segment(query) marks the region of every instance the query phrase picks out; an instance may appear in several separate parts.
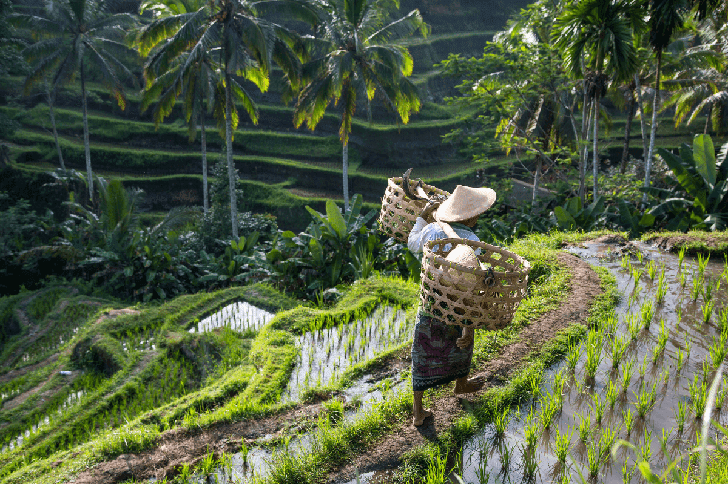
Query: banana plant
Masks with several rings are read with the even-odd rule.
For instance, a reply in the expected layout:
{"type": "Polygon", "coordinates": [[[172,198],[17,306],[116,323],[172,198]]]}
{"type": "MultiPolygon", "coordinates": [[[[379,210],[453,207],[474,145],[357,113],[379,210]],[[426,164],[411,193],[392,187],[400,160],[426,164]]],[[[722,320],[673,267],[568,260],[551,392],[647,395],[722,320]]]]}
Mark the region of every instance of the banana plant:
{"type": "Polygon", "coordinates": [[[728,223],[728,143],[724,144],[717,158],[711,136],[704,134],[695,136],[692,147],[685,143],[680,146],[679,155],[665,149],[658,150],[659,154],[672,171],[675,188],[670,190],[651,187],[641,189],[646,193],[656,197],[660,202],[651,209],[650,213],[656,217],[667,220],[666,229],[686,231],[691,228],[719,231],[725,229],[728,223]]]}
{"type": "Polygon", "coordinates": [[[580,197],[574,197],[567,200],[563,206],[556,206],[552,214],[552,218],[560,230],[568,231],[577,229],[581,229],[587,231],[594,229],[603,222],[606,216],[604,208],[605,200],[603,196],[600,196],[587,207],[583,207],[580,197]]]}
{"type": "Polygon", "coordinates": [[[631,238],[640,236],[646,230],[654,225],[656,218],[654,215],[648,212],[642,213],[636,208],[633,209],[625,200],[619,198],[617,205],[618,209],[618,213],[614,214],[610,214],[618,227],[628,231],[631,238]]]}

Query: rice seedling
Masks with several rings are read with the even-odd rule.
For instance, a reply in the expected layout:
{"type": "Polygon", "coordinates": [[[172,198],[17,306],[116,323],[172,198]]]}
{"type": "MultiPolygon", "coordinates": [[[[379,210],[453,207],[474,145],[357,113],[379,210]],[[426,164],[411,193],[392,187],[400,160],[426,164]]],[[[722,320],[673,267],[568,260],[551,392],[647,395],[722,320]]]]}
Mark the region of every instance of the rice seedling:
{"type": "Polygon", "coordinates": [[[684,365],[685,361],[685,352],[684,352],[680,349],[678,349],[676,355],[676,368],[679,373],[682,369],[684,365]]]}
{"type": "Polygon", "coordinates": [[[683,247],[681,247],[678,253],[679,265],[679,267],[677,268],[681,269],[682,267],[686,251],[686,249],[683,245],[683,247]]]}
{"type": "Polygon", "coordinates": [[[709,348],[709,352],[713,368],[717,369],[720,364],[724,361],[728,352],[728,330],[721,332],[720,336],[713,336],[713,342],[709,348]]]}
{"type": "Polygon", "coordinates": [[[576,370],[575,369],[581,354],[581,346],[577,344],[570,344],[566,357],[567,363],[568,368],[572,371],[576,370]]]}
{"type": "Polygon", "coordinates": [[[721,332],[728,330],[728,306],[727,306],[723,308],[722,308],[719,313],[718,325],[721,332]]]}
{"type": "Polygon", "coordinates": [[[661,430],[661,432],[660,443],[662,448],[666,450],[668,442],[670,436],[672,432],[672,428],[671,430],[667,430],[664,426],[661,430]]]}
{"type": "Polygon", "coordinates": [[[705,258],[703,258],[702,254],[698,254],[697,259],[698,259],[698,263],[699,271],[701,277],[703,276],[707,267],[707,265],[710,259],[710,254],[705,258]]]}
{"type": "Polygon", "coordinates": [[[615,430],[608,426],[603,432],[600,438],[599,444],[601,456],[602,455],[604,459],[608,456],[611,448],[621,427],[619,427],[615,430]]]}
{"type": "Polygon", "coordinates": [[[642,304],[640,311],[642,324],[643,329],[649,330],[652,320],[654,316],[654,308],[651,302],[648,301],[642,304]]]}
{"type": "Polygon", "coordinates": [[[650,281],[654,281],[657,272],[657,268],[654,260],[650,260],[646,265],[645,268],[650,281]]]}
{"type": "Polygon", "coordinates": [[[724,377],[723,382],[722,389],[717,393],[715,405],[717,409],[722,409],[725,401],[726,396],[728,393],[728,381],[724,377]]]}
{"type": "Polygon", "coordinates": [[[641,365],[638,368],[638,372],[640,379],[644,380],[645,375],[647,367],[647,359],[643,360],[641,365]]]}
{"type": "Polygon", "coordinates": [[[560,484],[571,484],[571,474],[566,471],[562,472],[562,473],[558,482],[560,484]]]}
{"type": "Polygon", "coordinates": [[[644,439],[642,445],[640,448],[640,452],[642,460],[646,461],[650,460],[652,454],[651,450],[652,436],[652,431],[645,429],[644,439]]]}
{"type": "Polygon", "coordinates": [[[627,409],[627,412],[623,411],[622,414],[623,421],[627,435],[630,435],[635,421],[631,409],[627,409]]]}
{"type": "Polygon", "coordinates": [[[679,282],[681,287],[685,287],[686,283],[686,277],[687,275],[685,271],[681,270],[679,272],[679,282]]]}
{"type": "Polygon", "coordinates": [[[703,319],[702,320],[703,324],[708,324],[712,315],[714,306],[714,302],[711,300],[706,300],[702,306],[701,311],[703,319]]]}
{"type": "Polygon", "coordinates": [[[625,462],[622,467],[621,470],[622,476],[622,480],[623,484],[629,484],[631,483],[632,475],[633,475],[629,465],[625,462]]]}
{"type": "MultiPolygon", "coordinates": [[[[505,444],[501,449],[501,460],[502,468],[504,473],[508,473],[508,469],[510,468],[511,453],[511,449],[505,444]]],[[[445,482],[443,475],[443,480],[433,481],[427,481],[430,482],[445,482]]],[[[447,453],[445,453],[445,460],[447,457],[447,453]]]]}
{"type": "Polygon", "coordinates": [[[689,357],[691,353],[692,341],[686,329],[684,338],[687,358],[689,358],[689,357]]]}
{"type": "Polygon", "coordinates": [[[653,384],[652,389],[648,391],[644,382],[640,386],[639,392],[633,392],[637,399],[634,403],[637,414],[640,418],[644,419],[647,414],[653,408],[656,398],[656,384],[653,384]]]}
{"type": "Polygon", "coordinates": [[[593,402],[589,404],[595,418],[596,425],[601,425],[604,413],[605,406],[603,401],[599,397],[598,393],[594,392],[591,396],[593,402]]]}
{"type": "Polygon", "coordinates": [[[560,408],[559,401],[550,395],[546,398],[546,402],[542,397],[541,418],[544,430],[550,428],[553,419],[560,408]]]}
{"type": "Polygon", "coordinates": [[[713,287],[712,280],[709,276],[705,281],[703,289],[703,295],[704,301],[712,301],[713,295],[713,287]]]}
{"type": "Polygon", "coordinates": [[[598,442],[592,442],[587,445],[587,455],[589,475],[594,479],[597,475],[602,465],[602,456],[600,447],[598,442]]]}
{"type": "Polygon", "coordinates": [[[584,444],[588,441],[591,435],[592,431],[591,421],[589,416],[589,414],[578,414],[579,420],[577,430],[579,434],[579,438],[584,444]]]}
{"type": "Polygon", "coordinates": [[[559,462],[563,465],[565,462],[569,452],[571,445],[570,443],[573,432],[572,428],[569,426],[564,433],[561,433],[557,426],[556,430],[555,443],[555,454],[559,462]]]}
{"type": "Polygon", "coordinates": [[[527,482],[531,482],[535,480],[535,475],[538,468],[538,461],[533,451],[521,446],[522,450],[523,460],[523,467],[524,477],[527,482]]]}
{"type": "Polygon", "coordinates": [[[638,261],[641,265],[643,262],[643,254],[639,251],[638,250],[636,254],[637,256],[638,261]]]}
{"type": "Polygon", "coordinates": [[[629,254],[624,254],[621,261],[621,267],[626,270],[629,270],[631,267],[631,258],[629,254]]]}
{"type": "Polygon", "coordinates": [[[705,380],[700,381],[698,375],[695,375],[694,381],[689,384],[689,391],[691,399],[690,404],[691,408],[695,415],[696,420],[700,418],[705,410],[707,399],[707,388],[705,380]]]}
{"type": "Polygon", "coordinates": [[[641,330],[639,318],[633,313],[628,313],[626,317],[628,328],[629,335],[631,340],[636,340],[641,330]]]}
{"type": "Polygon", "coordinates": [[[503,436],[512,417],[510,413],[510,406],[505,406],[502,411],[498,412],[497,411],[494,419],[495,435],[499,438],[503,436]]]}
{"type": "Polygon", "coordinates": [[[694,301],[696,301],[700,295],[702,291],[703,282],[702,275],[696,278],[696,275],[693,271],[692,280],[691,295],[694,301]]]}
{"type": "Polygon", "coordinates": [[[702,375],[702,379],[703,383],[708,381],[708,376],[712,368],[711,367],[707,361],[703,361],[702,366],[701,364],[702,375]]]}
{"type": "Polygon", "coordinates": [[[624,394],[628,388],[634,373],[634,362],[635,364],[634,358],[626,361],[622,367],[621,380],[621,389],[624,394]]]}
{"type": "Polygon", "coordinates": [[[624,354],[629,344],[628,340],[620,335],[615,337],[612,344],[612,368],[618,368],[624,354]]]}
{"type": "Polygon", "coordinates": [[[618,392],[616,386],[612,380],[610,380],[605,395],[608,402],[610,410],[614,408],[618,397],[618,392]]]}
{"type": "Polygon", "coordinates": [[[678,405],[675,411],[675,417],[678,428],[677,427],[678,433],[683,433],[684,426],[686,419],[686,404],[682,401],[678,401],[678,405]]]}
{"type": "Polygon", "coordinates": [[[596,332],[591,331],[587,338],[587,358],[585,364],[585,376],[588,381],[594,380],[602,355],[602,340],[596,332]]]}
{"type": "Polygon", "coordinates": [[[664,318],[661,318],[660,323],[660,328],[658,336],[658,345],[663,351],[669,338],[669,328],[666,327],[664,318]]]}
{"type": "Polygon", "coordinates": [[[537,399],[541,396],[541,382],[542,378],[540,373],[532,372],[529,375],[529,381],[528,379],[529,388],[532,398],[537,399]]]}
{"type": "Polygon", "coordinates": [[[524,428],[526,443],[528,449],[534,449],[541,434],[540,429],[540,424],[535,414],[533,406],[531,408],[528,415],[526,421],[526,425],[524,428]]]}
{"type": "Polygon", "coordinates": [[[656,292],[655,300],[657,304],[661,304],[664,300],[667,290],[667,285],[664,267],[661,272],[658,280],[658,284],[656,292]]]}

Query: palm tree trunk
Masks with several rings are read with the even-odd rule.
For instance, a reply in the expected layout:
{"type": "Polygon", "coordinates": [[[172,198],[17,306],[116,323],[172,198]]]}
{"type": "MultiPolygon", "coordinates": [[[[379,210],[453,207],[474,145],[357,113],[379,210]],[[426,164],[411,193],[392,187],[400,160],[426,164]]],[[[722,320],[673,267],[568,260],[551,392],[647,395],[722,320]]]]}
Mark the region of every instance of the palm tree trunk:
{"type": "MultiPolygon", "coordinates": [[[[201,129],[201,143],[202,165],[203,187],[203,209],[204,215],[208,213],[209,206],[208,201],[208,171],[206,151],[206,146],[205,115],[204,97],[203,97],[201,101],[200,123],[201,129]]],[[[202,96],[205,96],[203,92],[202,96]]]]}
{"type": "Polygon", "coordinates": [[[225,124],[226,126],[226,141],[227,163],[229,182],[230,202],[232,233],[233,240],[238,240],[237,204],[236,195],[235,171],[233,163],[232,134],[232,103],[231,76],[227,71],[225,74],[226,110],[225,124]]]}
{"type": "Polygon", "coordinates": [[[348,175],[348,139],[343,144],[343,192],[345,208],[345,213],[349,211],[349,198],[348,175]]]}
{"type": "MultiPolygon", "coordinates": [[[[656,133],[658,126],[657,116],[660,92],[660,83],[661,67],[662,51],[657,51],[657,69],[655,91],[653,102],[652,124],[651,128],[648,154],[645,165],[645,172],[644,187],[647,188],[651,185],[651,170],[654,151],[656,133]]],[[[645,206],[647,202],[647,193],[644,193],[642,199],[642,205],[645,206]]]]}
{"type": "Polygon", "coordinates": [[[642,97],[641,87],[638,74],[635,74],[635,80],[637,95],[638,109],[640,113],[640,120],[641,134],[643,146],[643,160],[648,152],[648,148],[646,134],[645,115],[644,111],[644,107],[642,97]]]}
{"type": "Polygon", "coordinates": [[[80,67],[80,71],[82,94],[83,120],[84,136],[84,144],[86,164],[87,174],[87,181],[89,192],[89,202],[93,201],[93,183],[90,150],[89,134],[87,114],[87,102],[85,85],[84,63],[82,59],[80,67]]]}
{"type": "Polygon", "coordinates": [[[532,213],[536,213],[538,204],[538,193],[541,175],[542,173],[542,159],[540,155],[536,155],[536,167],[534,175],[533,189],[532,198],[532,213]]]}
{"type": "Polygon", "coordinates": [[[584,97],[582,113],[582,129],[581,138],[584,144],[583,148],[580,151],[579,182],[579,189],[578,194],[583,206],[585,205],[586,196],[585,179],[588,150],[588,130],[590,118],[590,110],[588,100],[588,93],[586,84],[586,80],[584,80],[584,97]]]}
{"type": "Polygon", "coordinates": [[[61,148],[59,142],[56,125],[54,111],[54,100],[50,90],[50,88],[47,92],[47,98],[49,109],[53,135],[58,154],[60,166],[63,171],[66,171],[61,148]]]}
{"type": "Polygon", "coordinates": [[[625,174],[627,160],[629,156],[630,139],[632,122],[634,117],[635,106],[634,91],[630,89],[629,97],[628,108],[628,115],[627,122],[625,127],[625,131],[623,149],[622,157],[620,167],[620,173],[625,174]]]}
{"type": "Polygon", "coordinates": [[[599,100],[596,96],[593,101],[594,121],[593,144],[593,200],[596,201],[598,194],[598,175],[599,167],[598,144],[598,129],[599,107],[599,100]]]}

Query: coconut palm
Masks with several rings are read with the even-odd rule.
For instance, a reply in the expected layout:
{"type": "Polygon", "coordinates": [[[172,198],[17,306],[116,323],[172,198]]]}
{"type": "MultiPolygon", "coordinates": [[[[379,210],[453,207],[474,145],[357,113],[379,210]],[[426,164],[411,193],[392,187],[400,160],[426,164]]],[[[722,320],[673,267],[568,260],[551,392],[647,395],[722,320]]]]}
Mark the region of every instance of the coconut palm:
{"type": "Polygon", "coordinates": [[[51,88],[54,92],[58,87],[74,80],[76,75],[80,75],[83,114],[84,142],[89,198],[93,200],[93,183],[87,114],[86,79],[87,71],[92,70],[101,76],[103,83],[123,110],[126,104],[123,86],[120,77],[135,81],[135,77],[118,57],[132,52],[123,42],[127,27],[134,25],[134,18],[126,14],[109,14],[105,0],[58,0],[48,3],[42,15],[16,14],[11,17],[17,25],[29,28],[38,41],[25,49],[23,54],[33,65],[24,86],[27,93],[33,85],[51,78],[51,88]]]}
{"type": "MultiPolygon", "coordinates": [[[[657,64],[656,70],[655,93],[653,100],[652,122],[648,152],[645,165],[645,172],[644,187],[649,188],[651,181],[651,174],[652,160],[654,153],[655,138],[657,129],[657,114],[659,110],[660,87],[663,52],[670,43],[673,36],[684,23],[684,15],[687,9],[687,0],[651,0],[649,6],[649,42],[656,54],[657,64]]],[[[647,193],[644,193],[642,201],[643,205],[647,202],[647,193]]]]}
{"type": "Polygon", "coordinates": [[[680,68],[672,74],[670,79],[663,81],[666,88],[675,91],[671,97],[665,104],[663,109],[674,107],[676,126],[684,122],[689,125],[701,115],[706,115],[704,130],[706,135],[711,127],[717,134],[728,130],[728,28],[721,13],[715,12],[703,19],[695,32],[687,41],[695,46],[682,53],[678,63],[680,68]]]}
{"type": "MultiPolygon", "coordinates": [[[[585,103],[590,100],[593,129],[593,155],[594,199],[598,193],[598,127],[600,100],[606,93],[610,79],[623,80],[630,78],[637,67],[637,56],[632,40],[633,32],[642,30],[644,22],[640,0],[583,0],[569,5],[562,16],[557,20],[555,32],[555,41],[563,50],[565,68],[573,74],[584,79],[585,103]]],[[[583,112],[588,112],[585,104],[583,112]]]]}
{"type": "Polygon", "coordinates": [[[318,38],[313,47],[312,59],[304,65],[303,76],[304,86],[295,106],[294,123],[297,128],[305,122],[311,130],[315,129],[331,101],[342,104],[341,124],[339,134],[343,149],[343,191],[345,210],[349,210],[348,177],[348,143],[358,96],[364,95],[368,108],[377,92],[388,107],[392,109],[403,123],[408,123],[410,113],[419,111],[420,105],[416,87],[407,77],[412,73],[413,59],[404,45],[393,43],[419,30],[423,36],[427,34],[427,28],[418,10],[413,10],[403,17],[393,21],[389,18],[390,13],[399,6],[398,0],[321,0],[321,16],[317,30],[318,38]]]}
{"type": "MultiPolygon", "coordinates": [[[[203,65],[213,52],[221,69],[220,78],[222,82],[216,88],[224,102],[216,104],[214,112],[218,121],[223,119],[229,182],[232,235],[234,239],[238,239],[236,183],[232,144],[234,131],[238,124],[238,113],[234,101],[241,103],[253,122],[257,124],[258,110],[252,98],[245,88],[234,76],[250,81],[262,91],[266,91],[269,84],[269,73],[275,61],[281,68],[296,89],[300,58],[304,53],[294,34],[280,25],[261,18],[270,13],[282,14],[314,24],[318,18],[312,6],[299,0],[213,0],[200,4],[198,8],[159,18],[145,28],[137,41],[141,52],[148,53],[159,44],[158,50],[147,63],[148,72],[165,73],[181,64],[180,55],[185,54],[184,65],[203,65]]],[[[167,109],[171,109],[174,97],[169,97],[166,102],[167,109]]]]}
{"type": "MultiPolygon", "coordinates": [[[[203,211],[207,214],[209,206],[205,111],[210,110],[213,100],[221,101],[220,97],[215,98],[215,93],[220,91],[222,84],[220,67],[215,61],[214,49],[201,52],[196,61],[191,61],[189,52],[184,52],[172,61],[170,65],[158,65],[169,45],[166,39],[161,39],[155,46],[149,41],[141,52],[145,56],[149,54],[153,47],[159,46],[155,55],[150,56],[144,70],[146,84],[142,101],[142,110],[146,110],[154,101],[159,101],[151,113],[156,125],[162,122],[171,112],[177,98],[182,95],[184,108],[191,142],[196,138],[198,121],[200,128],[203,186],[203,211]],[[166,68],[165,72],[160,72],[160,68],[166,68]]],[[[147,9],[152,10],[158,19],[194,12],[205,6],[204,0],[151,0],[140,4],[140,14],[147,9]]],[[[140,39],[144,39],[148,28],[142,31],[140,39]]]]}

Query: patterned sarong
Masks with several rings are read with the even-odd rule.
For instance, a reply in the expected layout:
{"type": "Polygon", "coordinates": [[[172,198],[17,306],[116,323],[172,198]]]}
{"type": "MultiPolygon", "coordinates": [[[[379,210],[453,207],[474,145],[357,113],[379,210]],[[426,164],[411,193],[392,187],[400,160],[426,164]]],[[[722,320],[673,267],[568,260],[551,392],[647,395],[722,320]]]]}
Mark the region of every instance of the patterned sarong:
{"type": "Polygon", "coordinates": [[[456,340],[462,336],[462,328],[458,326],[447,325],[441,321],[420,311],[419,310],[417,316],[411,353],[412,357],[412,379],[414,391],[421,391],[438,386],[468,375],[470,368],[473,352],[473,346],[463,349],[457,347],[456,340]]]}

